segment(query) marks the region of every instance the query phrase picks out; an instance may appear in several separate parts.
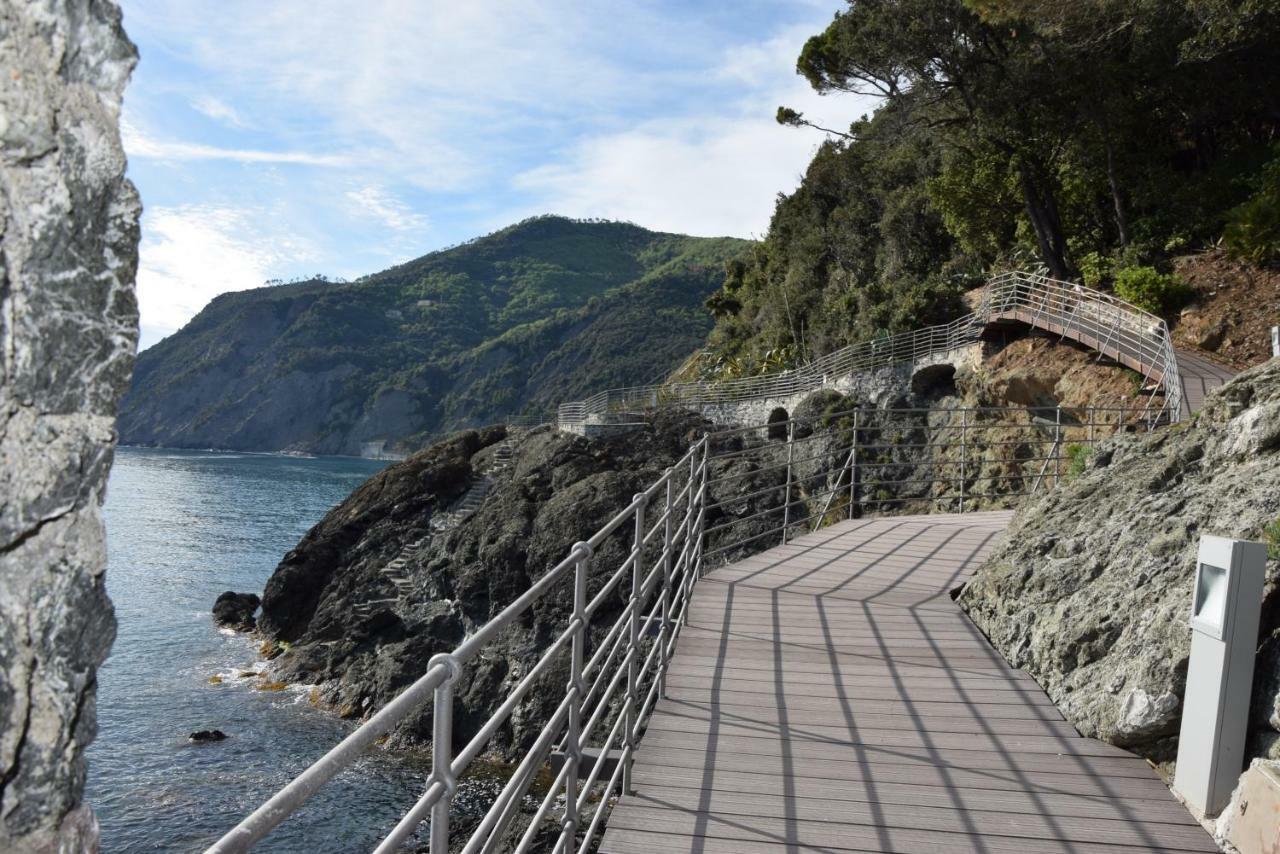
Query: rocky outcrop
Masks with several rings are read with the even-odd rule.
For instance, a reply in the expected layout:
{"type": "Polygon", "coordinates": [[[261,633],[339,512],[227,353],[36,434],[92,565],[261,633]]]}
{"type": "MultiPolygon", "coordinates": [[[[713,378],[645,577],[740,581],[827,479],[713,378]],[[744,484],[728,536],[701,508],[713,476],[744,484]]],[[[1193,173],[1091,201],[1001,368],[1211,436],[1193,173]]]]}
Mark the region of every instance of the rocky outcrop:
{"type": "MultiPolygon", "coordinates": [[[[644,430],[619,437],[587,439],[542,428],[512,436],[513,463],[494,478],[480,509],[435,532],[431,520],[455,505],[506,435],[501,428],[461,433],[383,471],[327,516],[284,560],[267,585],[259,626],[280,651],[271,663],[272,678],[317,685],[313,699],[345,716],[362,717],[378,709],[424,672],[431,655],[452,649],[565,557],[574,542],[588,538],[686,451],[710,424],[690,413],[656,413],[644,430]],[[399,555],[409,556],[393,579],[383,569],[399,555]]],[[[554,590],[466,669],[456,686],[455,737],[461,743],[471,736],[567,621],[572,600],[569,588],[554,590]]],[[[535,689],[493,741],[494,752],[507,756],[528,745],[561,698],[566,673],[552,667],[545,690],[535,689]]],[[[597,550],[590,566],[589,590],[596,590],[629,553],[630,531],[621,531],[597,550]]],[[[430,737],[430,703],[396,732],[392,743],[407,744],[430,737]]],[[[621,591],[593,616],[593,631],[606,631],[626,602],[621,591]]],[[[720,513],[755,513],[772,497],[749,499],[720,513]]],[[[744,492],[760,480],[753,475],[734,487],[744,492]]]]}
{"type": "Polygon", "coordinates": [[[212,608],[213,619],[217,625],[245,632],[253,631],[256,627],[255,613],[261,601],[258,595],[251,593],[237,593],[233,591],[226,591],[218,596],[212,608]]]}
{"type": "MultiPolygon", "coordinates": [[[[1033,675],[1081,733],[1136,750],[1158,761],[1173,758],[1189,654],[1188,611],[1199,535],[1207,533],[1260,540],[1280,511],[1280,359],[1244,373],[1213,395],[1196,419],[1145,436],[1121,435],[1100,447],[1077,478],[1022,507],[1001,544],[958,597],[962,606],[1010,662],[1033,675]]],[[[1280,595],[1276,591],[1280,560],[1268,562],[1269,577],[1255,674],[1252,755],[1264,755],[1280,732],[1280,595]]]]}
{"type": "Polygon", "coordinates": [[[0,3],[0,331],[0,621],[0,850],[15,852],[94,850],[98,831],[91,811],[82,802],[86,747],[95,735],[95,675],[114,638],[115,623],[104,587],[105,545],[100,507],[114,444],[113,419],[132,367],[138,329],[134,291],[140,206],[132,185],[124,179],[125,159],[117,130],[121,95],[137,58],[114,3],[83,0],[0,3]]]}

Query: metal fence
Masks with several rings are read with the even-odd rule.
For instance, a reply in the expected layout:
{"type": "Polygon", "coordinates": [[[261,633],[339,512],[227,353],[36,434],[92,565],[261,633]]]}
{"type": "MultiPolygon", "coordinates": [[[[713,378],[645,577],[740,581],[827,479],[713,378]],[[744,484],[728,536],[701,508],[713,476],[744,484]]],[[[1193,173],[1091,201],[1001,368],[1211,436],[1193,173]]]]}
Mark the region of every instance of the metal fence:
{"type": "Polygon", "coordinates": [[[579,429],[591,420],[616,412],[676,405],[694,407],[759,399],[784,398],[830,386],[837,379],[887,365],[913,362],[940,355],[977,341],[989,324],[1004,322],[1024,323],[1082,343],[1136,370],[1163,392],[1162,405],[1145,413],[1150,422],[1180,419],[1182,389],[1170,336],[1165,321],[1118,298],[1080,285],[1026,272],[1010,272],[994,276],[984,289],[981,302],[974,312],[952,322],[851,345],[821,357],[801,367],[764,376],[713,382],[673,383],[605,390],[583,400],[560,404],[557,421],[562,429],[579,429]]]}
{"type": "Polygon", "coordinates": [[[565,798],[559,817],[561,832],[555,851],[589,851],[608,810],[600,808],[584,823],[584,810],[606,773],[601,804],[617,789],[629,790],[631,759],[643,724],[662,690],[667,663],[686,612],[692,585],[700,571],[707,442],[702,438],[682,458],[591,537],[574,545],[567,556],[454,651],[434,656],[418,680],[207,850],[222,853],[247,851],[373,743],[428,700],[433,699],[432,769],[422,796],[375,850],[380,854],[398,850],[424,820],[430,820],[430,850],[435,854],[449,851],[450,803],[459,777],[483,751],[533,687],[567,654],[570,676],[562,700],[465,845],[466,854],[504,849],[526,851],[559,797],[565,798]],[[559,634],[463,748],[453,754],[453,686],[460,673],[507,627],[569,578],[573,589],[573,614],[559,634]],[[594,552],[612,536],[631,536],[630,553],[593,597],[587,598],[588,565],[594,552]],[[518,841],[506,838],[519,816],[526,794],[549,759],[560,769],[518,841]],[[605,628],[591,623],[607,599],[630,587],[622,614],[605,628]]]}
{"type": "Polygon", "coordinates": [[[631,761],[651,710],[664,690],[665,674],[696,583],[706,566],[735,559],[831,522],[872,513],[970,510],[1013,505],[1023,496],[1054,486],[1089,446],[1116,431],[1144,429],[1150,421],[1140,409],[860,409],[712,433],[696,440],[682,458],[588,539],[573,546],[566,557],[453,651],[432,657],[423,676],[208,849],[219,854],[247,851],[341,770],[429,700],[433,701],[432,768],[421,797],[375,850],[380,854],[397,850],[428,820],[431,853],[449,851],[450,807],[457,782],[531,692],[568,664],[564,695],[465,844],[464,852],[529,851],[550,817],[558,831],[552,851],[592,851],[615,796],[631,791],[631,761]],[[571,617],[460,751],[453,752],[453,688],[460,673],[540,600],[565,593],[571,579],[571,617]],[[601,589],[588,599],[588,568],[596,552],[619,537],[628,540],[627,557],[604,574],[601,589]],[[626,605],[615,619],[602,623],[605,602],[626,592],[626,605]],[[545,772],[555,775],[534,808],[526,796],[545,772]]]}
{"type": "Polygon", "coordinates": [[[857,409],[709,433],[703,562],[734,559],[838,521],[886,513],[961,512],[1015,507],[1025,497],[1053,487],[1086,463],[1096,443],[1121,431],[1148,431],[1148,415],[1142,408],[1058,407],[1034,409],[1013,407],[857,409]]]}

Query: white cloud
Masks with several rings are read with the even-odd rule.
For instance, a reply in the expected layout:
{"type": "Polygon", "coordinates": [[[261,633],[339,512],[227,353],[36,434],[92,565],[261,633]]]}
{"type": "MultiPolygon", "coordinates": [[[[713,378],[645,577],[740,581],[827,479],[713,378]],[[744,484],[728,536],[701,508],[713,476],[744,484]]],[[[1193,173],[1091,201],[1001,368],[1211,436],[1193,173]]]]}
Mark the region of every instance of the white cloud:
{"type": "Polygon", "coordinates": [[[425,215],[416,213],[406,204],[379,186],[369,185],[344,193],[352,213],[358,216],[374,219],[386,227],[398,232],[409,232],[420,231],[428,226],[429,220],[425,215]]]}
{"type": "Polygon", "coordinates": [[[214,120],[235,128],[245,128],[249,126],[247,121],[242,117],[236,109],[218,98],[208,95],[201,95],[191,100],[191,108],[214,120]]]}
{"type": "Polygon", "coordinates": [[[784,133],[775,124],[743,120],[714,124],[687,120],[677,124],[663,123],[590,139],[574,147],[566,162],[528,171],[516,179],[516,187],[533,191],[541,199],[534,207],[579,216],[629,220],[651,228],[701,235],[761,236],[765,232],[777,193],[794,187],[804,163],[814,148],[814,139],[784,133]]]}
{"type": "Polygon", "coordinates": [[[142,326],[142,349],[177,330],[219,293],[258,287],[290,265],[316,260],[320,255],[310,243],[271,227],[275,217],[268,211],[239,209],[213,205],[195,205],[172,208],[156,208],[145,212],[137,282],[142,326]]]}
{"type": "Polygon", "coordinates": [[[820,97],[793,73],[804,30],[788,31],[762,43],[743,45],[726,54],[711,76],[734,82],[741,97],[725,104],[719,111],[693,117],[649,121],[629,129],[587,137],[570,146],[556,162],[535,167],[515,177],[514,184],[539,198],[529,210],[545,209],[572,215],[627,219],[648,227],[701,235],[763,236],[778,193],[792,191],[824,136],[814,130],[779,127],[773,116],[777,106],[788,105],[815,119],[827,116],[831,127],[847,126],[852,118],[875,109],[873,99],[820,97]]]}
{"type": "Polygon", "coordinates": [[[165,4],[136,1],[127,9],[129,21],[169,43],[183,45],[184,59],[209,71],[221,91],[243,92],[253,100],[253,114],[284,122],[305,115],[304,133],[330,140],[341,150],[358,151],[386,175],[430,192],[468,190],[500,173],[511,156],[529,157],[528,146],[573,132],[575,123],[615,124],[634,105],[681,97],[662,82],[685,72],[704,47],[693,20],[674,22],[671,14],[643,4],[618,3],[596,7],[567,0],[475,0],[454,4],[399,1],[335,0],[317,6],[313,0],[233,0],[195,7],[178,16],[165,4]]]}
{"type": "Polygon", "coordinates": [[[122,137],[126,152],[130,157],[174,161],[213,160],[226,160],[247,163],[281,163],[314,166],[337,167],[350,165],[355,160],[348,154],[318,154],[290,151],[266,151],[222,148],[198,143],[161,140],[146,135],[128,121],[122,123],[122,137]]]}

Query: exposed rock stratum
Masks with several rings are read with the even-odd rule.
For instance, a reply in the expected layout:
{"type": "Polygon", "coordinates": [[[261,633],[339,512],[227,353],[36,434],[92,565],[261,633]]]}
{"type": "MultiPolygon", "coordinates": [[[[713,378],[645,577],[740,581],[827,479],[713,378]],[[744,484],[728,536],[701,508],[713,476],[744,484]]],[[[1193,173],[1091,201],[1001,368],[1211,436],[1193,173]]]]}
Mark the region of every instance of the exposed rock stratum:
{"type": "Polygon", "coordinates": [[[100,508],[112,455],[117,402],[129,381],[137,339],[137,311],[134,293],[140,202],[127,179],[118,123],[122,92],[136,61],[136,51],[121,29],[120,11],[114,3],[83,0],[0,3],[0,337],[0,460],[0,758],[0,850],[11,853],[96,850],[97,828],[91,810],[82,803],[86,747],[95,735],[95,674],[113,642],[116,622],[104,588],[105,542],[100,508]]]}

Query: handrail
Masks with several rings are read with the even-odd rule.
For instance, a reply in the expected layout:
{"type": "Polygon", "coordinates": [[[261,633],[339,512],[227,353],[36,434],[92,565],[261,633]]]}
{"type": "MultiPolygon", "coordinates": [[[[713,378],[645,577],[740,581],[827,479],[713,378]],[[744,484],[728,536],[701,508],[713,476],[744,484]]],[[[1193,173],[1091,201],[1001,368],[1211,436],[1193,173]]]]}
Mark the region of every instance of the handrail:
{"type": "MultiPolygon", "coordinates": [[[[554,743],[561,742],[565,760],[558,783],[550,788],[539,811],[544,814],[563,793],[566,806],[558,852],[574,846],[579,826],[579,780],[595,781],[600,777],[607,749],[588,767],[586,750],[600,721],[614,715],[610,740],[620,732],[627,766],[665,675],[669,654],[687,612],[687,601],[702,565],[701,549],[707,476],[705,439],[700,439],[671,467],[586,540],[573,545],[568,555],[451,652],[435,654],[419,679],[211,846],[206,854],[228,854],[248,851],[373,743],[434,696],[431,772],[421,797],[377,848],[378,854],[394,851],[430,816],[430,848],[436,854],[448,851],[449,809],[458,780],[539,679],[552,669],[554,661],[568,652],[571,676],[560,709],[553,714],[469,841],[466,850],[491,850],[508,826],[545,755],[554,743]],[[502,631],[563,581],[573,578],[574,607],[568,622],[457,755],[453,756],[453,686],[463,669],[502,631]],[[630,568],[632,579],[629,600],[587,662],[593,613],[621,578],[613,577],[589,604],[587,597],[588,565],[594,553],[615,533],[622,534],[631,522],[632,550],[615,576],[630,568]],[[626,651],[617,663],[613,647],[602,660],[600,653],[612,643],[626,651]],[[585,679],[598,666],[602,669],[589,691],[585,679]],[[645,526],[646,508],[654,506],[652,527],[645,526]],[[626,686],[620,708],[613,701],[620,686],[626,686]],[[656,639],[649,632],[656,619],[656,639]],[[608,685],[597,695],[601,680],[608,685]]],[[[624,789],[630,790],[629,767],[622,775],[624,789]]],[[[516,850],[524,850],[533,837],[528,833],[516,850]]],[[[601,822],[592,820],[589,833],[594,834],[601,822]]]]}
{"type": "Polygon", "coordinates": [[[709,406],[765,398],[784,398],[830,386],[836,379],[887,365],[922,360],[976,342],[990,323],[1014,320],[1076,340],[1136,370],[1164,392],[1160,410],[1146,413],[1149,424],[1180,420],[1182,391],[1177,363],[1167,326],[1161,318],[1108,294],[1078,284],[1060,281],[1039,274],[1016,271],[992,276],[975,311],[950,322],[851,345],[815,359],[801,367],[763,376],[712,382],[675,383],[608,389],[581,400],[560,404],[557,423],[561,429],[580,431],[591,419],[631,409],[649,409],[660,405],[709,406]]]}

